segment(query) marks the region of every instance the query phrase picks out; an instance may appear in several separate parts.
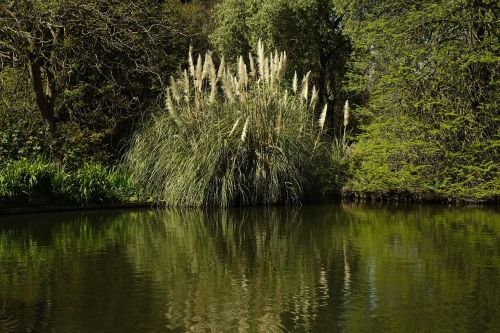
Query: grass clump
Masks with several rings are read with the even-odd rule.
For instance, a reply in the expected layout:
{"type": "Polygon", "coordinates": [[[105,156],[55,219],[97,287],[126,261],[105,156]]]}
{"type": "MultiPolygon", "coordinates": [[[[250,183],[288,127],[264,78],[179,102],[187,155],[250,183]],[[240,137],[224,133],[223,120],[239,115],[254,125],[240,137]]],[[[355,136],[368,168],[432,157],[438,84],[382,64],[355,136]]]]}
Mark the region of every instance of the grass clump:
{"type": "Polygon", "coordinates": [[[106,167],[100,164],[93,163],[85,165],[72,174],[69,175],[66,189],[69,198],[76,202],[83,203],[101,202],[105,203],[118,202],[123,201],[128,199],[132,192],[128,182],[128,178],[124,172],[118,168],[114,167],[106,167]]]}
{"type": "Polygon", "coordinates": [[[15,201],[22,202],[28,202],[37,201],[49,204],[58,203],[78,203],[78,204],[119,202],[128,200],[132,193],[126,173],[117,168],[103,166],[97,163],[89,163],[76,170],[68,170],[63,166],[41,159],[21,160],[7,162],[0,170],[0,201],[9,202],[15,201]]]}
{"type": "Polygon", "coordinates": [[[150,196],[169,205],[202,206],[217,206],[295,203],[312,198],[316,199],[326,192],[324,179],[330,170],[331,163],[329,149],[322,139],[328,106],[318,106],[318,91],[309,83],[309,73],[299,82],[296,73],[291,88],[284,78],[287,57],[285,53],[273,53],[265,56],[263,45],[259,42],[257,60],[250,53],[247,63],[241,55],[235,65],[227,65],[222,57],[219,67],[215,66],[210,53],[195,60],[189,54],[189,70],[184,70],[178,79],[172,78],[166,93],[166,111],[157,114],[136,134],[126,159],[134,184],[150,196]]]}
{"type": "Polygon", "coordinates": [[[51,162],[46,161],[42,159],[37,159],[30,161],[24,160],[11,161],[7,162],[0,170],[0,198],[16,200],[28,200],[33,197],[40,196],[56,195],[60,193],[65,175],[64,171],[51,162]]]}

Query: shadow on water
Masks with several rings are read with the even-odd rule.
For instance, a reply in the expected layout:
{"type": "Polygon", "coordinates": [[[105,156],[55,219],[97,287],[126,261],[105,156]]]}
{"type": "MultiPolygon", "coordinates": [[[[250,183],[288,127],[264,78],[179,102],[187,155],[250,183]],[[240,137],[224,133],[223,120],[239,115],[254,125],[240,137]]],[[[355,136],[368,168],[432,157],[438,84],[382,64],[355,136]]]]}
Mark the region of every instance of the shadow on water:
{"type": "Polygon", "coordinates": [[[0,218],[0,304],[6,303],[0,311],[0,329],[38,332],[103,331],[131,332],[152,331],[320,331],[420,331],[429,330],[488,331],[500,326],[500,213],[492,209],[423,207],[400,208],[351,205],[309,206],[299,208],[261,208],[208,211],[183,209],[44,214],[0,218]]]}

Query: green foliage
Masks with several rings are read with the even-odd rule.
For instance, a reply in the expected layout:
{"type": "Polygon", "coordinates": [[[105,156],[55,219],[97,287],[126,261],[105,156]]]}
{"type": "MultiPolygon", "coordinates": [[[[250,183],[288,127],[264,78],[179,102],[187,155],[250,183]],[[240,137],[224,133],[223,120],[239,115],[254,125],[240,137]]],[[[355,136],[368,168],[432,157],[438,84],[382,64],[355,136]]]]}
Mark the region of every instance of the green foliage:
{"type": "Polygon", "coordinates": [[[326,177],[322,180],[327,183],[322,186],[329,188],[329,189],[335,191],[332,193],[336,194],[340,193],[343,187],[351,177],[350,170],[350,166],[351,160],[350,152],[351,146],[347,144],[345,140],[341,139],[336,139],[334,138],[329,149],[329,155],[330,161],[329,171],[326,177]]]}
{"type": "Polygon", "coordinates": [[[46,155],[50,154],[54,158],[71,169],[75,169],[80,167],[86,163],[114,163],[113,150],[110,146],[109,142],[109,138],[112,134],[110,129],[96,130],[88,127],[84,124],[80,125],[74,122],[61,123],[58,130],[60,134],[57,140],[53,140],[52,148],[49,148],[46,155]]]}
{"type": "Polygon", "coordinates": [[[72,169],[90,161],[110,161],[112,153],[106,139],[110,134],[109,130],[98,130],[89,127],[93,122],[83,124],[78,121],[66,121],[59,124],[57,139],[52,138],[44,126],[42,119],[35,105],[33,92],[25,90],[30,84],[29,79],[22,70],[9,67],[4,67],[0,74],[0,167],[5,161],[23,159],[35,159],[39,156],[49,156],[72,169]]]}
{"type": "Polygon", "coordinates": [[[0,73],[0,166],[6,161],[13,159],[26,158],[32,158],[48,151],[48,141],[43,128],[43,124],[37,112],[33,110],[34,98],[30,93],[18,88],[28,84],[28,80],[23,74],[21,70],[10,67],[3,67],[0,73]]]}
{"type": "Polygon", "coordinates": [[[249,72],[241,56],[237,65],[238,76],[233,76],[229,67],[222,63],[217,72],[210,54],[206,54],[204,64],[200,55],[196,65],[190,54],[190,69],[185,71],[180,79],[172,81],[166,97],[168,111],[155,115],[136,136],[127,156],[127,162],[131,171],[131,177],[137,187],[144,190],[146,195],[151,196],[169,205],[218,206],[257,204],[295,203],[309,198],[312,191],[317,200],[327,189],[324,179],[332,169],[329,151],[322,141],[322,135],[327,109],[323,108],[320,119],[314,115],[318,101],[317,90],[309,86],[308,74],[303,78],[301,88],[296,80],[292,89],[287,89],[283,76],[287,55],[275,53],[265,57],[263,46],[259,43],[257,62],[251,56],[249,72]]]}
{"type": "Polygon", "coordinates": [[[497,55],[500,43],[495,29],[493,3],[466,0],[441,2],[430,0],[409,3],[403,6],[396,0],[378,3],[369,1],[336,1],[345,17],[346,27],[356,46],[356,56],[353,60],[349,86],[355,92],[363,92],[369,96],[369,101],[356,109],[357,116],[364,125],[364,133],[353,150],[356,162],[353,166],[354,178],[350,184],[350,190],[365,193],[409,193],[418,197],[446,197],[450,199],[488,200],[500,196],[499,143],[499,90],[500,60],[497,55]]]}
{"type": "Polygon", "coordinates": [[[405,116],[399,116],[386,119],[383,123],[380,118],[366,127],[366,132],[359,137],[359,142],[352,147],[351,164],[351,178],[347,184],[347,189],[367,195],[382,196],[389,195],[402,196],[411,196],[421,199],[443,199],[465,201],[469,200],[476,201],[491,200],[500,193],[500,183],[498,165],[478,152],[485,153],[492,148],[485,145],[466,147],[459,152],[448,151],[445,145],[436,138],[428,135],[433,132],[429,129],[430,125],[405,116]]]}
{"type": "Polygon", "coordinates": [[[34,201],[45,203],[78,203],[82,204],[103,202],[104,203],[126,201],[133,193],[129,185],[126,173],[116,168],[110,168],[97,164],[87,164],[73,172],[69,172],[63,167],[42,159],[9,161],[0,170],[0,200],[25,202],[34,201]]]}
{"type": "Polygon", "coordinates": [[[0,127],[0,166],[5,161],[13,159],[26,158],[31,158],[48,151],[49,148],[46,140],[45,131],[39,127],[38,128],[33,126],[33,121],[23,119],[19,119],[18,121],[10,123],[10,122],[4,127],[0,127]]]}

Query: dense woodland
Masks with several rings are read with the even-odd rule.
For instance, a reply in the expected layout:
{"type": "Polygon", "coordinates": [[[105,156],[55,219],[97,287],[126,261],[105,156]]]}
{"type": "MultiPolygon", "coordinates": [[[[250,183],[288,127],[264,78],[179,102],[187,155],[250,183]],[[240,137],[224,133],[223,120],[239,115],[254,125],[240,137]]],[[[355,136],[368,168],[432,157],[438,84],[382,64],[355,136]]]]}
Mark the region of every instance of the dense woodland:
{"type": "Polygon", "coordinates": [[[5,0],[0,5],[0,182],[0,200],[31,200],[38,195],[77,202],[153,199],[170,204],[193,205],[216,205],[293,203],[344,194],[358,197],[432,199],[459,201],[498,201],[500,193],[499,152],[500,54],[499,3],[489,0],[352,1],[348,0],[5,0]]]}

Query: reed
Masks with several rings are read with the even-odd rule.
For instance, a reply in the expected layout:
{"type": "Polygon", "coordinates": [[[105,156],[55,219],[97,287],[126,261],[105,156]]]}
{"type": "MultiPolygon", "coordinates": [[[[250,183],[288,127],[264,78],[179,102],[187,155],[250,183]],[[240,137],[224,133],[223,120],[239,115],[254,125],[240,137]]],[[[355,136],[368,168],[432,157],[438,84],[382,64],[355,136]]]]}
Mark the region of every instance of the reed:
{"type": "Polygon", "coordinates": [[[299,88],[297,73],[291,85],[284,79],[287,57],[285,53],[273,52],[266,55],[263,44],[258,42],[256,62],[251,53],[246,61],[243,56],[237,57],[236,64],[227,64],[223,57],[217,69],[210,53],[198,58],[196,66],[190,51],[189,58],[190,69],[172,80],[166,92],[166,108],[168,112],[162,111],[155,115],[135,136],[126,157],[132,180],[145,194],[168,205],[201,206],[219,206],[261,204],[296,203],[309,198],[312,191],[316,195],[322,191],[322,178],[329,168],[330,162],[328,148],[320,141],[325,124],[326,112],[317,113],[318,92],[311,84],[308,72],[303,78],[299,88]],[[176,96],[190,96],[195,92],[191,98],[176,98],[176,96]]]}

